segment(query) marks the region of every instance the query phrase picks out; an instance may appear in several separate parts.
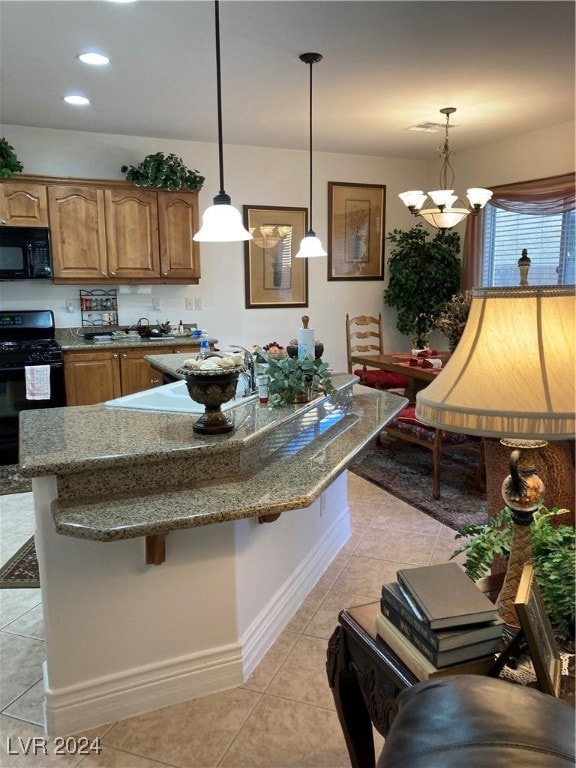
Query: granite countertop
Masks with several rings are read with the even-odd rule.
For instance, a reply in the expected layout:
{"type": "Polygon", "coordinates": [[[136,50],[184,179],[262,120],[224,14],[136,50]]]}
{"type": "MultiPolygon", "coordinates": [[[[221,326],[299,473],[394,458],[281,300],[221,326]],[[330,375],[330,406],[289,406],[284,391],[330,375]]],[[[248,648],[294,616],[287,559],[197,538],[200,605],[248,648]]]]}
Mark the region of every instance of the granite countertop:
{"type": "Polygon", "coordinates": [[[254,399],[229,411],[237,424],[232,432],[209,436],[194,433],[191,426],[199,415],[109,408],[104,405],[32,410],[21,413],[20,448],[20,471],[25,477],[57,476],[58,496],[51,506],[57,532],[82,539],[109,541],[167,533],[175,530],[279,512],[309,506],[346,467],[360,449],[407,403],[396,395],[356,385],[358,378],[349,374],[334,374],[333,380],[338,392],[330,398],[320,395],[310,403],[271,409],[254,399]]]}
{"type": "MultiPolygon", "coordinates": [[[[199,339],[188,335],[175,334],[154,340],[149,338],[129,335],[121,331],[117,331],[115,336],[105,341],[87,340],[83,338],[83,333],[92,333],[105,332],[109,329],[101,329],[89,327],[83,328],[62,328],[56,329],[56,339],[64,352],[101,349],[154,348],[160,349],[167,347],[171,348],[184,346],[199,347],[199,339]]],[[[211,345],[217,344],[218,339],[209,337],[211,345]]]]}

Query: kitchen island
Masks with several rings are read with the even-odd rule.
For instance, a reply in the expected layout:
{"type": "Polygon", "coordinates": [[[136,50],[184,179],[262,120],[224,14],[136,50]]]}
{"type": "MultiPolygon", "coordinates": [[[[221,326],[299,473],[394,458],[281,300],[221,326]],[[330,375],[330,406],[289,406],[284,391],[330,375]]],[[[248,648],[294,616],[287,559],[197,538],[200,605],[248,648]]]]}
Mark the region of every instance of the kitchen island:
{"type": "Polygon", "coordinates": [[[395,395],[358,386],[354,375],[334,375],[337,393],[303,405],[269,409],[252,399],[232,409],[236,429],[224,435],[204,436],[193,433],[192,426],[198,415],[95,406],[27,411],[21,419],[20,472],[33,480],[37,547],[45,624],[47,658],[44,671],[46,728],[49,734],[71,733],[241,684],[250,674],[348,538],[349,526],[345,468],[355,455],[406,403],[395,395]]]}

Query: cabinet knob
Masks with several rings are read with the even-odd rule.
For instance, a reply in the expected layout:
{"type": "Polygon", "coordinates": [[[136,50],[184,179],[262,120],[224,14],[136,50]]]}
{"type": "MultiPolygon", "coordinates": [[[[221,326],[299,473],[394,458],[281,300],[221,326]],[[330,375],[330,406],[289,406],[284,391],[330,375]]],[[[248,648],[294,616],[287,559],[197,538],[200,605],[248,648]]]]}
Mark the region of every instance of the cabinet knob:
{"type": "Polygon", "coordinates": [[[106,272],[102,272],[102,276],[105,277],[107,277],[108,276],[106,272]]]}
{"type": "Polygon", "coordinates": [[[127,354],[126,353],[122,353],[122,358],[125,359],[127,358],[127,354]]]}
{"type": "Polygon", "coordinates": [[[153,385],[158,384],[160,383],[160,379],[151,379],[150,382],[153,385]]]}
{"type": "Polygon", "coordinates": [[[113,356],[114,359],[117,359],[119,357],[118,353],[114,353],[113,356]]]}
{"type": "Polygon", "coordinates": [[[178,349],[175,349],[174,352],[174,354],[179,354],[182,352],[178,349]]]}
{"type": "Polygon", "coordinates": [[[162,275],[164,276],[168,276],[168,272],[163,272],[162,275]]]}
{"type": "Polygon", "coordinates": [[[110,276],[116,276],[116,273],[114,272],[109,273],[112,275],[110,276]]]}
{"type": "Polygon", "coordinates": [[[3,225],[7,224],[7,221],[4,219],[2,219],[0,223],[3,225]]]}

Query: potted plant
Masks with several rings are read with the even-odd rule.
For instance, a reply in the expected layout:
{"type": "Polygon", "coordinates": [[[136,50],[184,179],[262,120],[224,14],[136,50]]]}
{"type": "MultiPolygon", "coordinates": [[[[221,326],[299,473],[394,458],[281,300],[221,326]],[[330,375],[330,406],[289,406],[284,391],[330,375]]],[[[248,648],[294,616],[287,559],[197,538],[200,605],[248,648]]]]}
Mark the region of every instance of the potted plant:
{"type": "Polygon", "coordinates": [[[467,292],[454,294],[450,300],[445,305],[436,321],[436,327],[447,337],[449,344],[449,349],[452,353],[457,345],[463,333],[469,314],[472,298],[472,291],[465,291],[467,292]]]}
{"type": "Polygon", "coordinates": [[[4,178],[10,178],[13,173],[17,173],[23,171],[23,166],[18,159],[14,149],[3,136],[0,140],[0,176],[4,178]]]}
{"type": "Polygon", "coordinates": [[[388,261],[389,279],[388,287],[384,291],[384,303],[399,310],[396,327],[402,334],[412,337],[413,345],[418,348],[426,347],[429,335],[434,328],[442,309],[460,287],[461,267],[459,256],[460,238],[456,232],[436,233],[432,239],[427,239],[428,234],[419,223],[408,231],[394,230],[388,236],[388,240],[395,245],[388,261]]]}
{"type": "Polygon", "coordinates": [[[270,408],[297,402],[307,402],[312,399],[314,392],[320,392],[324,394],[330,394],[335,391],[327,363],[318,358],[313,360],[308,357],[303,358],[291,357],[287,355],[279,356],[271,356],[264,350],[258,350],[257,360],[264,361],[266,365],[259,370],[261,374],[269,377],[269,398],[270,408]]]}
{"type": "MultiPolygon", "coordinates": [[[[534,515],[532,526],[532,559],[539,588],[553,627],[561,644],[573,648],[574,636],[575,606],[574,602],[576,565],[574,525],[561,524],[553,527],[552,520],[557,515],[567,514],[568,510],[555,508],[551,510],[541,507],[534,515]]],[[[511,510],[507,507],[483,525],[473,523],[461,528],[455,538],[467,538],[466,542],[451,555],[452,559],[463,552],[466,556],[464,570],[474,581],[486,575],[496,556],[507,557],[510,551],[513,529],[511,510]]]]}
{"type": "Polygon", "coordinates": [[[186,189],[193,191],[201,188],[205,179],[197,170],[190,170],[186,168],[182,159],[173,154],[165,155],[161,152],[147,156],[138,166],[122,166],[121,171],[126,174],[126,179],[138,186],[146,186],[172,190],[186,189]]]}

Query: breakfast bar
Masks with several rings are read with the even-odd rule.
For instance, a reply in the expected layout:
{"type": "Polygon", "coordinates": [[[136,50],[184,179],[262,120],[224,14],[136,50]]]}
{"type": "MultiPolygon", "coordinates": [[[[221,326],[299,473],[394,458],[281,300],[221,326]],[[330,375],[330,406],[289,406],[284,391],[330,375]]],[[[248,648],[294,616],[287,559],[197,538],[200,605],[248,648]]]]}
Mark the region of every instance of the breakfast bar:
{"type": "MultiPolygon", "coordinates": [[[[46,729],[51,735],[72,733],[241,684],[245,681],[349,537],[349,512],[346,495],[346,468],[355,455],[405,405],[402,397],[358,386],[356,376],[336,373],[332,378],[337,391],[329,398],[320,394],[308,403],[271,409],[248,396],[230,409],[235,429],[224,435],[199,435],[191,429],[199,414],[126,407],[110,404],[26,411],[21,418],[20,472],[33,480],[36,533],[47,651],[44,673],[46,729]]],[[[173,366],[179,366],[187,355],[174,355],[173,366]]]]}

